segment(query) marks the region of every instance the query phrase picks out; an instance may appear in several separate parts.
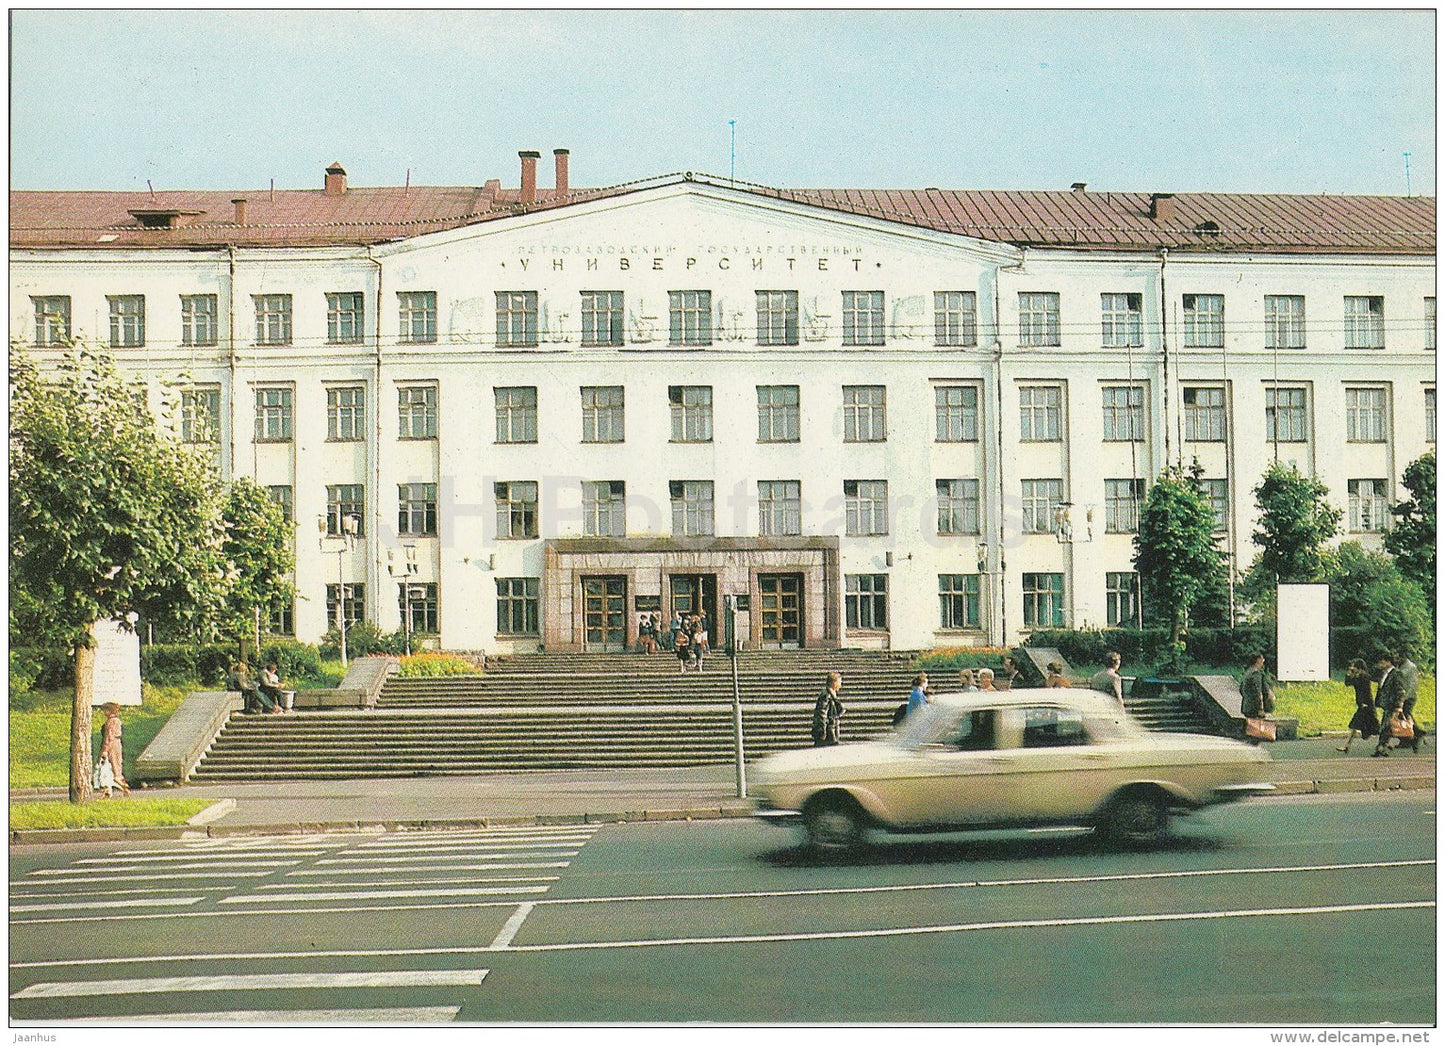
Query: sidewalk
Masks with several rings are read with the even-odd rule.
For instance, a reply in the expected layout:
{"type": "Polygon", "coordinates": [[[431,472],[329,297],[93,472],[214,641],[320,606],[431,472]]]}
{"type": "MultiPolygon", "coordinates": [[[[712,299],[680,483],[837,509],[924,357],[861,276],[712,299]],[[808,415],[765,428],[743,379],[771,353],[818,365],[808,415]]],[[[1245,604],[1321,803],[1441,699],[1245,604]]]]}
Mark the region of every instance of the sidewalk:
{"type": "MultiPolygon", "coordinates": [[[[751,801],[737,796],[735,766],[725,765],[647,770],[548,771],[443,777],[189,785],[136,792],[132,794],[209,799],[214,804],[184,828],[83,829],[11,832],[11,843],[74,841],[292,833],[325,830],[495,826],[746,817],[751,813],[751,801]]],[[[1387,758],[1370,758],[1372,746],[1357,741],[1348,756],[1335,750],[1341,738],[1315,738],[1273,744],[1268,776],[1282,795],[1435,788],[1434,737],[1430,747],[1418,754],[1397,751],[1387,758]]],[[[64,789],[12,791],[11,801],[65,797],[64,789]]]]}

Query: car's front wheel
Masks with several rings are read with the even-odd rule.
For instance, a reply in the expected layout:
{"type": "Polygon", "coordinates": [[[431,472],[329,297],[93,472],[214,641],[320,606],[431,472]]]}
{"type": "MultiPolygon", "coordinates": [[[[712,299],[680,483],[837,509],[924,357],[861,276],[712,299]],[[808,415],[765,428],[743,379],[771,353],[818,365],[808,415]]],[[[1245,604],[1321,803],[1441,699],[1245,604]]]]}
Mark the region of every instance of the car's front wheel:
{"type": "Polygon", "coordinates": [[[1120,794],[1110,802],[1098,826],[1105,838],[1112,842],[1124,844],[1139,844],[1155,841],[1165,834],[1168,824],[1168,807],[1163,796],[1158,793],[1140,789],[1120,794]]]}
{"type": "Polygon", "coordinates": [[[803,823],[809,844],[817,850],[836,853],[855,849],[863,842],[867,827],[863,812],[855,800],[843,793],[830,793],[817,796],[808,802],[803,811],[803,823]]]}

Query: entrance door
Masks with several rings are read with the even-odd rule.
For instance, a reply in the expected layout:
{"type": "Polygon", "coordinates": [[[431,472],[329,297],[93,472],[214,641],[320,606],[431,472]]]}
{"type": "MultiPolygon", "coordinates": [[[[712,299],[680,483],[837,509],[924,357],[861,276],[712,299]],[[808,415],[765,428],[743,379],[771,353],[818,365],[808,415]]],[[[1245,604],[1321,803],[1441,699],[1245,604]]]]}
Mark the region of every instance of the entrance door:
{"type": "Polygon", "coordinates": [[[675,613],[680,613],[685,618],[693,614],[706,613],[709,645],[715,649],[719,646],[721,633],[718,627],[717,608],[717,583],[715,574],[697,574],[681,575],[670,575],[672,608],[675,613]]]}
{"type": "Polygon", "coordinates": [[[622,652],[626,650],[627,637],[626,578],[622,576],[600,576],[582,578],[584,609],[584,649],[589,652],[622,652]]]}
{"type": "Polygon", "coordinates": [[[764,648],[797,648],[801,647],[802,595],[802,576],[798,574],[765,574],[758,577],[761,600],[760,641],[764,648]]]}

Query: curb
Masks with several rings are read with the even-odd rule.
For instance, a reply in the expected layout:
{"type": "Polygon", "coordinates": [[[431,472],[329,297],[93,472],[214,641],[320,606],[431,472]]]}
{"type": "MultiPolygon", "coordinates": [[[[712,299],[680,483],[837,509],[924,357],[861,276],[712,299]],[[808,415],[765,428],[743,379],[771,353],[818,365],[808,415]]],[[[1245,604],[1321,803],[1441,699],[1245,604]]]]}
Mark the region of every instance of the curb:
{"type": "MultiPolygon", "coordinates": [[[[752,806],[561,814],[511,815],[481,818],[296,822],[271,824],[227,825],[206,823],[230,812],[230,808],[214,812],[235,800],[220,800],[182,826],[11,830],[10,845],[30,845],[137,840],[167,840],[278,835],[316,834],[324,831],[397,832],[432,830],[471,830],[500,827],[564,826],[739,819],[752,817],[752,806]]],[[[1274,796],[1426,790],[1436,787],[1434,775],[1326,779],[1275,782],[1274,796]]]]}

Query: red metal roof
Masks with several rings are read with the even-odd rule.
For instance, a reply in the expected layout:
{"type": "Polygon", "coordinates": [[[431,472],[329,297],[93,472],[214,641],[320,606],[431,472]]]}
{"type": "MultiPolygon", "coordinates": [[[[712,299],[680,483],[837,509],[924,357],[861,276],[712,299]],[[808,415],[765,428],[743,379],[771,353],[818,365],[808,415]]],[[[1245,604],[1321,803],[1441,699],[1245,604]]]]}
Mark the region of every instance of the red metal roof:
{"type": "Polygon", "coordinates": [[[782,189],[699,175],[670,176],[599,189],[573,189],[563,197],[539,186],[536,203],[524,209],[518,202],[519,190],[490,187],[408,187],[348,188],[342,195],[313,190],[122,192],[12,191],[10,195],[10,242],[12,247],[352,246],[379,243],[632,192],[686,180],[902,224],[1015,245],[1093,250],[1243,251],[1265,253],[1366,253],[1433,255],[1435,248],[1435,198],[1188,193],[1173,195],[1171,217],[1151,218],[1151,194],[1077,191],[1005,191],[926,189],[782,189]],[[173,229],[145,229],[131,211],[181,212],[173,229]],[[245,197],[245,225],[236,225],[233,200],[245,197]]]}

